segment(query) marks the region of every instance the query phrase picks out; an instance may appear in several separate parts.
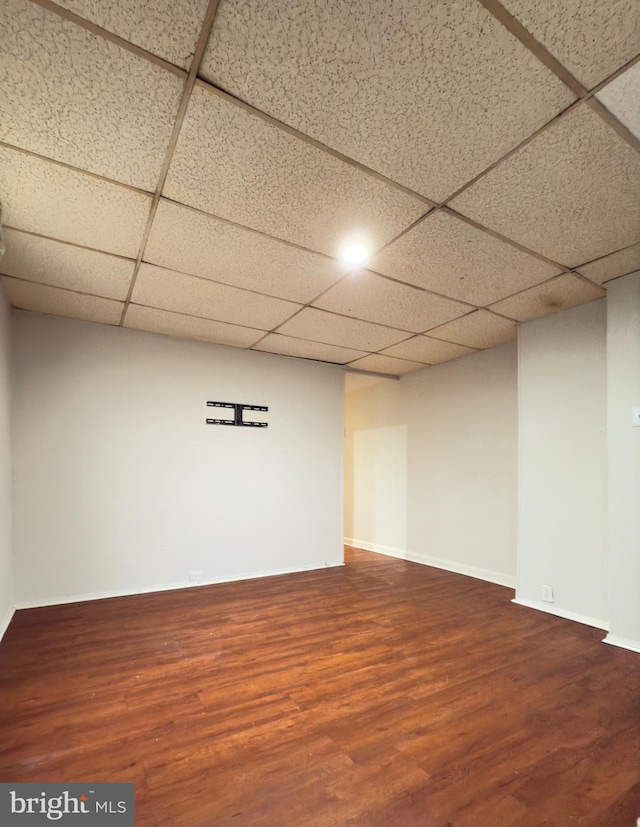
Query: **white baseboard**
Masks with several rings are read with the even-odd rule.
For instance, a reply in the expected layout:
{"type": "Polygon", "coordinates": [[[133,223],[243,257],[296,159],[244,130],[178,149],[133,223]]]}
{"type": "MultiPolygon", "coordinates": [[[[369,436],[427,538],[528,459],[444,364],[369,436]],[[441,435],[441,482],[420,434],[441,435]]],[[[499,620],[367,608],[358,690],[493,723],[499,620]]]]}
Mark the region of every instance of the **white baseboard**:
{"type": "Polygon", "coordinates": [[[515,577],[498,572],[439,558],[381,545],[355,539],[345,538],[345,544],[365,550],[414,562],[482,580],[515,589],[515,577]]]}
{"type": "Polygon", "coordinates": [[[11,621],[15,612],[15,608],[11,608],[0,621],[0,641],[1,641],[8,628],[11,621]]]}
{"type": "Polygon", "coordinates": [[[560,608],[548,603],[528,600],[519,598],[515,598],[511,601],[515,604],[540,611],[549,614],[596,628],[608,631],[608,623],[607,621],[560,608]]]}
{"type": "Polygon", "coordinates": [[[640,653],[640,641],[628,638],[608,634],[603,642],[614,646],[626,649],[633,652],[640,653]]]}
{"type": "Polygon", "coordinates": [[[130,596],[226,583],[297,573],[320,570],[327,568],[343,566],[344,561],[336,561],[326,562],[322,565],[311,565],[303,567],[276,569],[202,580],[197,582],[186,581],[125,589],[119,589],[74,595],[67,595],[59,597],[52,597],[21,601],[17,599],[15,609],[26,609],[67,604],[126,596],[130,596]]]}

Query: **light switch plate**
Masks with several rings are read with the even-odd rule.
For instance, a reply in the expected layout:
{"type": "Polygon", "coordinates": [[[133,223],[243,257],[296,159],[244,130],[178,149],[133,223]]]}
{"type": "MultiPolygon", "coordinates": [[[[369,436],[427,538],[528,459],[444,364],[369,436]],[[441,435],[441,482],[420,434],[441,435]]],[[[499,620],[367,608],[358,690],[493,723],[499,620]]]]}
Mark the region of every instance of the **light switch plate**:
{"type": "Polygon", "coordinates": [[[632,427],[640,427],[640,406],[632,407],[632,427]]]}

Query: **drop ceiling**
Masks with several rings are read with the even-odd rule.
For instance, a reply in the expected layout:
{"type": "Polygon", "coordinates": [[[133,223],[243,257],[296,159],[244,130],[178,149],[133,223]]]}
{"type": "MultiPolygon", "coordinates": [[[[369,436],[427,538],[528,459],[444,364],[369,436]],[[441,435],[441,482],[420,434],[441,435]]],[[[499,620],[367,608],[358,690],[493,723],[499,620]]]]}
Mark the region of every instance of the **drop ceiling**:
{"type": "Polygon", "coordinates": [[[366,372],[401,375],[513,339],[519,323],[605,296],[606,282],[640,268],[640,5],[637,0],[310,0],[64,0],[0,0],[0,197],[3,202],[6,250],[0,271],[10,301],[16,308],[341,365],[366,372]],[[372,255],[360,269],[340,262],[340,247],[354,234],[367,237],[372,255]]]}

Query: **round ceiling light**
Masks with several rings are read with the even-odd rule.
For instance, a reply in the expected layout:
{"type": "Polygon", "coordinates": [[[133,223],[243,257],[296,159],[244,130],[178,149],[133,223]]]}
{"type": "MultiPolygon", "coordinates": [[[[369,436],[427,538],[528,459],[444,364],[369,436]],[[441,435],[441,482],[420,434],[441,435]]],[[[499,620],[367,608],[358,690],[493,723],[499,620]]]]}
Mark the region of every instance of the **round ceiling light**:
{"type": "Polygon", "coordinates": [[[357,243],[351,243],[342,250],[341,255],[342,260],[350,264],[360,264],[366,260],[369,255],[369,251],[363,244],[357,243]]]}

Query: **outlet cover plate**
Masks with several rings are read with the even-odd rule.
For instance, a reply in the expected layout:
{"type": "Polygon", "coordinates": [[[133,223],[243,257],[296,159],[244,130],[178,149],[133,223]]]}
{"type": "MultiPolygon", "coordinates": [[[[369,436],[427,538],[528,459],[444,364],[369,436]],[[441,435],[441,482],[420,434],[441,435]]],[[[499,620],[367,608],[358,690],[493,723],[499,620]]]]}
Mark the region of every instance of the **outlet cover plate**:
{"type": "Polygon", "coordinates": [[[553,589],[551,585],[541,585],[542,598],[543,602],[554,603],[554,598],[553,589]]]}

